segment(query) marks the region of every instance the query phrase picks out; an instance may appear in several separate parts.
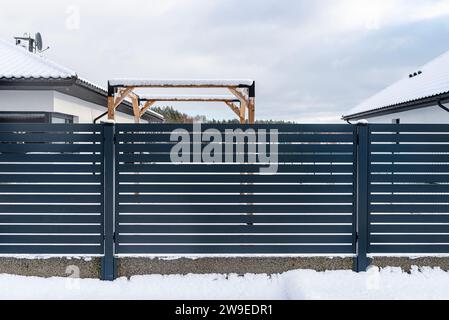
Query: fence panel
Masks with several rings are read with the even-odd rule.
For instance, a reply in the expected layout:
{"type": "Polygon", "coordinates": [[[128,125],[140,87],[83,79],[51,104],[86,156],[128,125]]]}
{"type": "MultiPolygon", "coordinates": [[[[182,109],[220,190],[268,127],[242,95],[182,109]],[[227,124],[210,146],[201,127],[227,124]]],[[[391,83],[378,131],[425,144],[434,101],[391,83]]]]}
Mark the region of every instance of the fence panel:
{"type": "Polygon", "coordinates": [[[432,254],[449,253],[449,125],[370,125],[370,179],[369,190],[370,214],[369,218],[370,240],[370,254],[432,254]]]}
{"type": "Polygon", "coordinates": [[[203,163],[197,157],[207,145],[204,141],[200,148],[191,142],[200,135],[192,125],[116,125],[117,190],[116,251],[120,255],[139,254],[355,254],[354,219],[354,194],[356,134],[353,125],[260,125],[252,126],[204,125],[201,130],[213,130],[217,148],[230,155],[225,151],[242,147],[239,152],[231,152],[234,164],[224,160],[203,163]],[[243,129],[239,134],[250,128],[260,133],[264,130],[277,130],[276,140],[248,140],[244,142],[226,141],[227,130],[243,129]],[[191,161],[171,161],[170,152],[177,142],[170,141],[170,134],[176,129],[183,129],[190,142],[183,141],[191,161]],[[278,172],[274,174],[261,173],[260,169],[269,163],[251,160],[251,155],[263,153],[264,147],[277,157],[278,172]],[[244,154],[244,159],[236,159],[238,155],[244,154]],[[277,146],[277,152],[272,150],[273,145],[277,146]]]}
{"type": "Polygon", "coordinates": [[[90,125],[74,125],[0,124],[0,254],[50,254],[79,255],[103,255],[103,250],[103,141],[102,126],[90,125]]]}

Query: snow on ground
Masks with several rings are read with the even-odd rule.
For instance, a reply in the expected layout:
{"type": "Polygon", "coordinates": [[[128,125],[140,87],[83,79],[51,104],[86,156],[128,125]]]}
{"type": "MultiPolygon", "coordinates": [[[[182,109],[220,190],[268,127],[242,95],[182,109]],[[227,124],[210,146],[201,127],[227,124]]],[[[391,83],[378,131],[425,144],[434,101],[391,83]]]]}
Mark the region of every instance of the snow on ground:
{"type": "Polygon", "coordinates": [[[226,300],[233,299],[237,300],[252,299],[262,300],[345,299],[449,299],[449,274],[439,269],[432,269],[428,268],[420,270],[416,268],[409,274],[395,268],[380,269],[372,268],[366,273],[357,274],[350,271],[332,271],[321,273],[313,271],[294,271],[270,277],[265,275],[228,276],[222,275],[155,276],[137,276],[130,279],[121,278],[113,282],[102,282],[98,280],[82,280],[58,278],[45,279],[41,278],[31,278],[8,275],[0,275],[0,299],[116,299],[181,300],[185,299],[200,300],[226,300]]]}

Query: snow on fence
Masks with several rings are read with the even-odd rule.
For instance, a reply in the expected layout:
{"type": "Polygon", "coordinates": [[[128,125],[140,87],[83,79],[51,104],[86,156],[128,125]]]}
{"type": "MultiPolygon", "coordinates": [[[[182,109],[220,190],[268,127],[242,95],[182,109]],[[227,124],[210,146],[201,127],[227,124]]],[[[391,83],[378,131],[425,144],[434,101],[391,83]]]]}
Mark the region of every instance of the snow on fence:
{"type": "Polygon", "coordinates": [[[343,255],[356,256],[356,271],[366,270],[369,255],[404,254],[414,255],[449,254],[449,125],[443,125],[230,125],[204,125],[203,130],[213,129],[222,138],[220,147],[245,147],[231,154],[233,160],[243,152],[245,160],[207,162],[195,161],[195,156],[207,144],[204,140],[198,150],[190,141],[189,161],[172,162],[171,151],[177,142],[171,140],[172,130],[181,129],[192,140],[198,134],[192,125],[33,125],[0,124],[0,255],[34,254],[86,255],[103,257],[103,279],[114,279],[114,257],[132,255],[180,255],[191,254],[234,255],[343,255]],[[226,141],[225,132],[237,129],[248,130],[277,130],[277,139],[245,142],[226,141]],[[256,145],[269,149],[275,144],[277,172],[269,174],[259,171],[268,164],[256,161],[251,156],[256,145]]]}

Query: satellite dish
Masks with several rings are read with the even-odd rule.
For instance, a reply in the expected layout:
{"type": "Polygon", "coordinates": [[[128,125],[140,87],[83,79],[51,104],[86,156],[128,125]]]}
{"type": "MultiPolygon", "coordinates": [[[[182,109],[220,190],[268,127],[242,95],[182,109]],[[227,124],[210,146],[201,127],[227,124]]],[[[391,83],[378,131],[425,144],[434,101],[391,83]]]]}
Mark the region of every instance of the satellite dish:
{"type": "Polygon", "coordinates": [[[35,39],[36,43],[36,48],[40,51],[42,51],[43,47],[43,42],[41,34],[39,33],[40,32],[36,33],[35,39]]]}

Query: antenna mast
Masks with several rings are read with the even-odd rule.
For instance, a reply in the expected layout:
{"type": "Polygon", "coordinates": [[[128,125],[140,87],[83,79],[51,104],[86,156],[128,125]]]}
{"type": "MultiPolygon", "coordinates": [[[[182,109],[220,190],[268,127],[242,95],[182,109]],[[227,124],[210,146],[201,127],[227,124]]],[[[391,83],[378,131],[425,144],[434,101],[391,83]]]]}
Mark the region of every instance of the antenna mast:
{"type": "Polygon", "coordinates": [[[16,45],[20,45],[28,49],[29,52],[33,53],[37,53],[37,52],[41,53],[51,48],[49,47],[43,49],[43,42],[41,33],[37,32],[34,38],[29,34],[24,34],[24,36],[20,37],[14,37],[15,41],[16,41],[16,45]]]}

